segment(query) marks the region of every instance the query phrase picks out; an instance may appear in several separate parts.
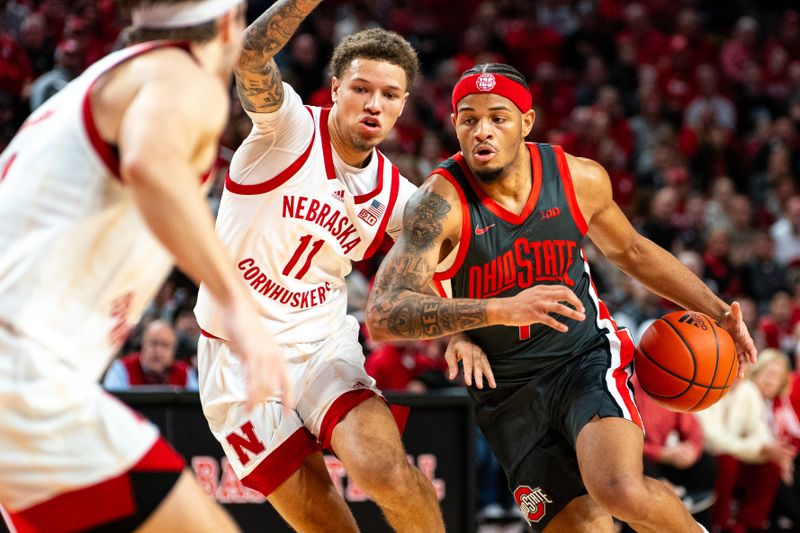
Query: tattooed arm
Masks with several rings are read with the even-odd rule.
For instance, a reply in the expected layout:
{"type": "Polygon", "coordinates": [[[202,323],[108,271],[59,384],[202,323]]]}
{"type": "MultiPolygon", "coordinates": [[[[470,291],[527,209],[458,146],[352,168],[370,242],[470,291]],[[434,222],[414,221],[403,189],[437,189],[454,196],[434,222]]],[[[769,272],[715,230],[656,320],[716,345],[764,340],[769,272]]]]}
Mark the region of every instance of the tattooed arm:
{"type": "Polygon", "coordinates": [[[277,110],[282,104],[284,95],[281,76],[273,57],[279,52],[292,36],[306,16],[319,4],[322,0],[279,0],[250,25],[245,31],[244,47],[235,67],[236,84],[239,98],[246,110],[259,113],[268,113],[277,110]]]}
{"type": "Polygon", "coordinates": [[[459,298],[447,299],[426,294],[426,289],[431,283],[436,266],[446,249],[459,243],[462,217],[458,193],[448,181],[435,174],[409,199],[405,209],[401,236],[380,266],[366,309],[366,322],[372,338],[378,341],[409,339],[434,338],[462,331],[493,325],[508,325],[513,326],[541,323],[562,331],[567,327],[547,314],[552,312],[580,320],[583,318],[581,301],[565,286],[547,285],[535,286],[509,298],[474,299],[459,298]],[[562,301],[570,303],[574,309],[565,306],[562,301]]]}

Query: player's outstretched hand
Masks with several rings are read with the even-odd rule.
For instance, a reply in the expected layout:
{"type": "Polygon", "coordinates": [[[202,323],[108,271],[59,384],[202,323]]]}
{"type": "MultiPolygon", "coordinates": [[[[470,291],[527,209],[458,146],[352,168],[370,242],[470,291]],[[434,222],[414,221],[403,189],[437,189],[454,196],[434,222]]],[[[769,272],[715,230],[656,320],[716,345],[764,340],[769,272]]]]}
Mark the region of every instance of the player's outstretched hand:
{"type": "Polygon", "coordinates": [[[563,285],[537,285],[521,292],[504,302],[503,314],[508,318],[502,322],[510,326],[522,326],[539,323],[543,324],[560,332],[568,332],[568,326],[558,321],[551,313],[582,322],[585,318],[583,304],[571,289],[563,285]]]}
{"type": "Polygon", "coordinates": [[[738,302],[733,302],[729,310],[718,320],[721,326],[729,332],[734,342],[739,362],[739,377],[744,379],[745,371],[748,365],[757,361],[757,351],[751,336],[743,320],[742,315],[741,308],[738,302]]]}
{"type": "Polygon", "coordinates": [[[445,359],[448,365],[448,376],[450,380],[455,379],[458,373],[458,361],[463,360],[464,376],[466,385],[471,387],[473,379],[478,389],[482,389],[484,375],[490,388],[496,388],[496,383],[486,354],[480,347],[473,343],[470,337],[463,331],[452,336],[445,352],[445,359]]]}
{"type": "Polygon", "coordinates": [[[250,410],[256,405],[270,398],[279,399],[285,407],[291,394],[283,349],[277,343],[261,322],[253,307],[246,305],[225,309],[222,314],[225,318],[225,327],[232,351],[242,359],[247,367],[247,387],[248,395],[247,406],[250,410]]]}

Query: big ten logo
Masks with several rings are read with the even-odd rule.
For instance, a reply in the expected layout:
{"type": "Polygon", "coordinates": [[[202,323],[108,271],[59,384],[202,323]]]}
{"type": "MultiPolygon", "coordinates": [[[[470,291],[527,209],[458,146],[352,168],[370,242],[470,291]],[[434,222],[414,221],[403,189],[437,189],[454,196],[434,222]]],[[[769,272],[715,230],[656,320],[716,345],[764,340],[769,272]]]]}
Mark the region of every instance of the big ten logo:
{"type": "MultiPolygon", "coordinates": [[[[337,491],[346,501],[355,502],[359,502],[368,501],[369,497],[360,486],[351,479],[348,478],[344,466],[339,459],[334,456],[326,455],[324,458],[329,474],[337,491]]],[[[446,484],[444,480],[436,478],[437,457],[432,454],[421,454],[416,457],[416,466],[432,483],[435,489],[437,496],[440,501],[444,499],[446,494],[446,484]]],[[[414,456],[409,454],[407,457],[409,464],[414,465],[415,461],[414,456]]]]}
{"type": "Polygon", "coordinates": [[[113,321],[111,329],[109,333],[109,341],[112,346],[116,347],[121,346],[128,336],[130,331],[130,327],[128,323],[128,319],[130,312],[131,304],[133,297],[133,293],[127,292],[112,300],[111,304],[110,315],[113,321]]]}
{"type": "Polygon", "coordinates": [[[260,504],[266,502],[266,498],[258,492],[244,486],[236,476],[227,458],[222,458],[219,463],[216,458],[208,456],[194,456],[191,461],[192,468],[199,484],[204,492],[221,503],[247,503],[260,504]],[[222,467],[220,473],[220,463],[222,467]]]}

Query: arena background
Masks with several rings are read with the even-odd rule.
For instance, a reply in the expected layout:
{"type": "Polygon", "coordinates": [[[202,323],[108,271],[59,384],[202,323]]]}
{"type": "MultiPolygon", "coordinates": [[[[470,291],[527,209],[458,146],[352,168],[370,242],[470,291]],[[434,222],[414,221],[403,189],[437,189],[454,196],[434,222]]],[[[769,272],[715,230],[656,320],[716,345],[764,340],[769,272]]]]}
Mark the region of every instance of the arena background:
{"type": "MultiPolygon", "coordinates": [[[[449,119],[449,92],[461,72],[477,63],[503,61],[515,66],[528,77],[538,119],[529,140],[563,145],[567,152],[597,160],[610,172],[617,202],[641,232],[676,255],[726,300],[739,300],[759,349],[774,347],[794,357],[800,334],[800,143],[800,13],[795,1],[645,0],[636,3],[619,0],[464,0],[326,0],[306,21],[277,59],[284,78],[311,105],[330,105],[327,63],[336,42],[343,36],[374,25],[394,30],[407,37],[419,52],[422,67],[401,120],[381,148],[411,180],[419,183],[437,163],[458,149],[449,119]]],[[[113,47],[126,20],[111,0],[0,0],[0,150],[5,146],[31,110],[113,47]]],[[[412,401],[425,412],[425,398],[463,397],[443,375],[442,342],[378,345],[363,335],[370,370],[384,389],[420,395],[412,401]]],[[[524,527],[480,438],[475,445],[462,442],[462,453],[477,452],[474,471],[471,458],[463,457],[465,472],[446,473],[464,484],[463,494],[477,496],[473,504],[464,503],[458,529],[470,530],[475,519],[486,529],[517,531],[524,527]]],[[[614,269],[588,242],[586,248],[598,289],[621,326],[629,327],[636,339],[652,319],[675,308],[614,269]]],[[[171,322],[178,336],[177,357],[192,364],[197,328],[190,314],[197,288],[176,270],[147,311],[143,324],[159,317],[171,322]]],[[[362,320],[365,297],[381,257],[355,266],[349,281],[352,312],[362,320]]],[[[219,161],[225,163],[249,130],[249,123],[233,93],[233,100],[219,161]]],[[[137,352],[141,338],[139,326],[120,355],[137,352]]],[[[248,13],[251,20],[272,3],[250,0],[248,13]]],[[[218,205],[223,170],[209,199],[212,209],[218,205]]],[[[796,527],[774,515],[771,530],[796,527]]],[[[441,432],[423,431],[433,447],[441,432]]]]}

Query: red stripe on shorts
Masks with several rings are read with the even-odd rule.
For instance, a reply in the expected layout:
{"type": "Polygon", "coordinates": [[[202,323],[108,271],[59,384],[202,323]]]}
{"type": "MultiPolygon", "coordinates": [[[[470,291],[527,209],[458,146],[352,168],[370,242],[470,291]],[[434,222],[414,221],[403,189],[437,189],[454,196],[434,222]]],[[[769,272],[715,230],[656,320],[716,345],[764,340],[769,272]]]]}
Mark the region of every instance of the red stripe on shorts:
{"type": "Polygon", "coordinates": [[[241,480],[244,486],[256,490],[267,497],[294,473],[300,468],[308,456],[320,450],[319,446],[307,428],[301,427],[263,459],[253,471],[241,480]]]}

